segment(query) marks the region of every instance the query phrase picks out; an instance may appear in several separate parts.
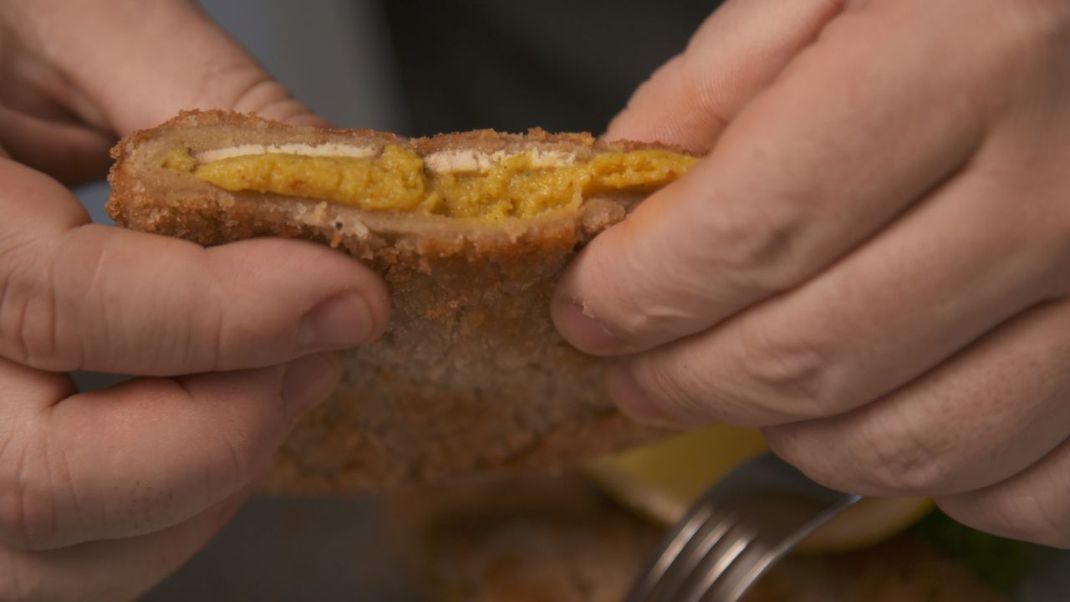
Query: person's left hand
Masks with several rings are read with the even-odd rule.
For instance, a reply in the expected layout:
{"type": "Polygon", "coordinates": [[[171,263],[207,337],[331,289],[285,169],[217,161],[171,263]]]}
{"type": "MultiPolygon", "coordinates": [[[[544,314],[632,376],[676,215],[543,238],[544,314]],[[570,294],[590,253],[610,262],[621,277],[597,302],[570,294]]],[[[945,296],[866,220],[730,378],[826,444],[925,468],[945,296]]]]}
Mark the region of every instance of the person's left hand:
{"type": "Polygon", "coordinates": [[[555,322],[568,341],[592,354],[621,357],[606,374],[610,393],[627,412],[644,420],[690,427],[714,421],[762,428],[772,449],[819,482],[863,495],[930,495],[951,516],[989,532],[1070,548],[1070,4],[1063,1],[873,0],[859,2],[732,0],[710,18],[686,49],[643,86],[609,130],[612,137],[666,141],[709,153],[685,177],[644,201],[628,219],[594,239],[569,270],[554,303],[555,322]]]}

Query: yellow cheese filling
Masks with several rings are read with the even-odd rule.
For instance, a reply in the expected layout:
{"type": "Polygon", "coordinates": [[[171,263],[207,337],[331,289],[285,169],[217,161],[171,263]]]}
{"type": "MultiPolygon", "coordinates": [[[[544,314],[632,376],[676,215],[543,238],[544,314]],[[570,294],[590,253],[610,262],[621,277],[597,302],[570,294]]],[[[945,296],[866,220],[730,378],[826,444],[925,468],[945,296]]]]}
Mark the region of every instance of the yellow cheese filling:
{"type": "Polygon", "coordinates": [[[419,155],[399,145],[386,145],[378,156],[330,156],[276,152],[244,154],[200,162],[185,149],[174,149],[165,156],[162,167],[193,174],[196,178],[231,192],[249,191],[324,200],[372,211],[414,212],[494,222],[507,217],[531,218],[552,210],[577,207],[585,197],[622,192],[650,192],[676,179],[696,161],[695,157],[658,149],[598,153],[589,162],[546,161],[534,151],[494,157],[487,165],[431,170],[419,155]]]}

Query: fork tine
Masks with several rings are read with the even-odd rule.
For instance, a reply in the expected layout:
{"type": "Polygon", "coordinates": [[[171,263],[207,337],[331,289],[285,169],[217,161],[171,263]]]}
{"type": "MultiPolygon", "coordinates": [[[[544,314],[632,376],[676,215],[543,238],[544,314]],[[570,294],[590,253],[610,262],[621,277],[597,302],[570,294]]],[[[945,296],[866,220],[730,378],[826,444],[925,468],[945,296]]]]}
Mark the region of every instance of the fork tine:
{"type": "Polygon", "coordinates": [[[753,582],[753,578],[749,580],[745,577],[741,577],[740,573],[747,574],[751,572],[755,564],[762,564],[767,556],[768,548],[764,547],[759,539],[755,538],[745,542],[740,542],[740,551],[729,560],[723,563],[723,567],[717,573],[715,578],[705,580],[706,590],[695,589],[699,594],[694,600],[698,602],[735,602],[741,599],[749,587],[749,583],[753,582]],[[748,583],[740,587],[743,582],[748,583]]]}
{"type": "Polygon", "coordinates": [[[686,552],[695,550],[696,541],[703,540],[707,542],[703,554],[718,541],[728,530],[723,517],[718,516],[712,503],[697,503],[677,525],[663,538],[658,547],[660,553],[650,561],[641,574],[642,578],[634,585],[625,602],[656,602],[666,589],[667,579],[674,579],[681,570],[681,559],[686,552]]]}
{"type": "Polygon", "coordinates": [[[807,536],[837,515],[846,508],[856,503],[861,497],[856,495],[843,494],[839,499],[825,499],[822,509],[805,524],[795,527],[791,533],[780,533],[771,538],[757,537],[748,548],[722,576],[718,586],[704,602],[736,601],[741,599],[765,572],[807,536]]]}
{"type": "Polygon", "coordinates": [[[679,556],[686,545],[709,519],[712,513],[712,508],[705,506],[697,506],[665,536],[659,546],[660,554],[651,560],[648,567],[642,572],[643,578],[635,586],[625,602],[642,602],[648,599],[652,591],[679,556]]]}
{"type": "Polygon", "coordinates": [[[686,589],[669,599],[681,602],[701,602],[705,600],[718,600],[714,598],[706,598],[708,594],[726,574],[729,574],[734,564],[753,542],[754,538],[753,532],[737,524],[732,530],[746,532],[735,534],[726,540],[723,546],[712,549],[698,562],[694,565],[689,576],[686,589]]]}
{"type": "MultiPolygon", "coordinates": [[[[857,496],[844,495],[839,499],[822,501],[820,508],[811,505],[809,521],[796,522],[800,517],[786,516],[787,522],[779,525],[753,523],[754,517],[745,525],[751,527],[745,535],[732,538],[734,543],[746,539],[739,552],[726,562],[719,563],[719,568],[710,569],[716,574],[714,579],[705,579],[707,591],[695,598],[695,602],[735,602],[741,599],[765,572],[800,541],[845,508],[856,502],[857,496]]],[[[703,568],[699,567],[695,569],[700,575],[703,568]]]]}
{"type": "Polygon", "coordinates": [[[859,496],[844,494],[822,487],[770,454],[764,454],[734,471],[704,493],[664,539],[626,598],[626,602],[736,602],[763,573],[798,542],[837,513],[859,500],[859,496]]]}
{"type": "Polygon", "coordinates": [[[658,581],[650,593],[654,600],[677,600],[681,591],[685,589],[693,574],[695,565],[715,550],[732,528],[732,523],[724,517],[720,517],[715,512],[683,549],[678,557],[658,581]]]}

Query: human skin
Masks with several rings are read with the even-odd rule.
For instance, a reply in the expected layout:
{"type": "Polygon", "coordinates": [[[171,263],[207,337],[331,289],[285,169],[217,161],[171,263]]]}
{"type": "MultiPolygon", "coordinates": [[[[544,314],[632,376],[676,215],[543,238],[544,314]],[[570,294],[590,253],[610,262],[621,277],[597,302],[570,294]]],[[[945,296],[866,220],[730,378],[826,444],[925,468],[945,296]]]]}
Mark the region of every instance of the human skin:
{"type": "Polygon", "coordinates": [[[207,249],[186,242],[91,224],[79,202],[55,178],[70,183],[102,176],[115,137],[156,124],[186,108],[228,108],[295,123],[319,122],[189,3],[178,0],[6,0],[0,4],[0,276],[0,600],[121,600],[134,598],[174,570],[206,542],[234,512],[299,413],[328,395],[341,373],[332,351],[370,341],[381,333],[389,316],[386,289],[377,277],[348,258],[321,247],[296,241],[256,240],[207,249]],[[144,376],[109,390],[79,394],[65,373],[80,369],[144,376]]]}
{"type": "Polygon", "coordinates": [[[687,176],[646,200],[627,220],[596,238],[569,269],[553,305],[561,334],[582,350],[616,359],[607,373],[607,387],[623,409],[639,419],[682,427],[718,422],[761,428],[772,450],[819,482],[843,490],[874,496],[932,496],[949,515],[985,531],[1054,546],[1070,547],[1070,5],[1060,0],[874,0],[855,2],[824,0],[732,0],[710,17],[683,51],[642,86],[608,130],[611,137],[671,142],[708,154],[687,176]]]}

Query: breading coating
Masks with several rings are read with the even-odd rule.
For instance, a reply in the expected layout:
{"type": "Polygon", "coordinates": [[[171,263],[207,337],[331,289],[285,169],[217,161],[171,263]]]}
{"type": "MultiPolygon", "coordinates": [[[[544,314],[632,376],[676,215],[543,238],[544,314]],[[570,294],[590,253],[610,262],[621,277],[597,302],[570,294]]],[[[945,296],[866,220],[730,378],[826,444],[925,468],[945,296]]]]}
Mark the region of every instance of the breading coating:
{"type": "Polygon", "coordinates": [[[589,198],[579,206],[529,219],[510,218],[491,224],[435,216],[372,212],[319,200],[223,190],[162,165],[167,152],[179,147],[193,154],[241,145],[344,144],[381,150],[384,145],[404,145],[423,156],[449,151],[488,153],[534,149],[546,153],[564,153],[586,160],[600,152],[663,147],[625,143],[606,144],[584,134],[551,134],[535,129],[522,136],[480,131],[409,140],[381,132],[288,126],[241,114],[213,111],[184,113],[159,127],[129,135],[114,148],[108,213],[123,227],[182,238],[209,246],[261,236],[296,238],[328,245],[355,258],[384,276],[392,295],[393,319],[381,341],[345,353],[345,381],[329,400],[303,416],[280,451],[268,489],[288,493],[356,492],[524,469],[553,469],[649,439],[657,434],[619,415],[602,388],[600,362],[567,346],[552,326],[549,304],[559,274],[581,246],[597,233],[622,219],[640,196],[636,194],[589,198]]]}

